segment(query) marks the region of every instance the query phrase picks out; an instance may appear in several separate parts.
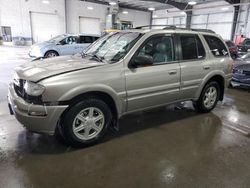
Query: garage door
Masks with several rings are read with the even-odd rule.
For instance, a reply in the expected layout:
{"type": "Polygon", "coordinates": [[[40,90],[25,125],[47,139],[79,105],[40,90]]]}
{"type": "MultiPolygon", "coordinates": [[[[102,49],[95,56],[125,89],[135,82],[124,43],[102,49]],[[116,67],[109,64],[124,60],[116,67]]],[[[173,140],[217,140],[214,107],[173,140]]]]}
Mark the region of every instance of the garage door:
{"type": "Polygon", "coordinates": [[[85,34],[95,34],[99,35],[101,34],[100,23],[100,19],[96,18],[92,18],[80,17],[79,19],[80,25],[79,23],[80,29],[80,33],[85,34]]]}
{"type": "Polygon", "coordinates": [[[58,15],[42,13],[31,13],[31,28],[33,41],[36,43],[38,42],[42,42],[48,40],[53,37],[60,34],[63,34],[62,28],[60,25],[59,17],[58,15]]]}

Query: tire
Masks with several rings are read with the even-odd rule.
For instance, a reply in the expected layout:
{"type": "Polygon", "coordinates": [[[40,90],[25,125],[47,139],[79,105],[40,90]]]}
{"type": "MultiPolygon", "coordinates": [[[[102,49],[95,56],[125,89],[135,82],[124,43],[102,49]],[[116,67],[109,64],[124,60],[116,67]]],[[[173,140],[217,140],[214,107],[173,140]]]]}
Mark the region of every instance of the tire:
{"type": "Polygon", "coordinates": [[[64,137],[68,144],[74,147],[80,147],[87,146],[95,144],[101,140],[104,136],[108,128],[111,124],[112,120],[112,114],[110,109],[108,105],[103,101],[99,99],[95,98],[88,98],[71,107],[64,117],[62,121],[62,129],[64,137]]]}
{"type": "Polygon", "coordinates": [[[55,51],[52,50],[45,53],[45,58],[49,58],[59,56],[59,54],[55,51]]]}
{"type": "Polygon", "coordinates": [[[218,100],[219,100],[220,92],[221,92],[220,89],[219,85],[216,81],[212,81],[208,83],[207,83],[203,89],[201,94],[198,100],[193,103],[193,105],[196,110],[197,111],[201,113],[205,113],[209,112],[214,109],[217,104],[218,100]],[[214,95],[212,94],[215,90],[216,91],[214,95]]]}

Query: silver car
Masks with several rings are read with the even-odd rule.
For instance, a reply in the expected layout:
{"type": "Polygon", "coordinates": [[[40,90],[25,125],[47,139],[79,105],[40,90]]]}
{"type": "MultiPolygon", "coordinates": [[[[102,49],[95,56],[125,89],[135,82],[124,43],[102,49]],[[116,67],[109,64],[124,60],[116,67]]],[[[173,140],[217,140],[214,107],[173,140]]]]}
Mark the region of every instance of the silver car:
{"type": "Polygon", "coordinates": [[[29,51],[29,56],[33,58],[40,58],[44,57],[46,58],[64,55],[71,55],[82,52],[82,51],[99,38],[99,36],[95,35],[84,35],[78,34],[80,35],[76,35],[62,34],[64,35],[59,35],[47,41],[40,43],[39,43],[32,45],[29,51]]]}
{"type": "Polygon", "coordinates": [[[49,134],[59,134],[70,144],[74,146],[82,146],[96,143],[104,136],[108,128],[117,128],[118,119],[125,114],[166,105],[171,103],[192,100],[195,108],[199,112],[209,112],[216,106],[217,102],[223,100],[224,89],[230,82],[233,62],[229,54],[228,49],[220,36],[211,32],[175,28],[171,27],[157,30],[137,29],[112,33],[101,38],[86,49],[85,53],[72,56],[67,56],[41,60],[31,63],[24,64],[16,69],[13,81],[9,86],[8,99],[11,113],[15,115],[16,119],[30,131],[49,134]]]}

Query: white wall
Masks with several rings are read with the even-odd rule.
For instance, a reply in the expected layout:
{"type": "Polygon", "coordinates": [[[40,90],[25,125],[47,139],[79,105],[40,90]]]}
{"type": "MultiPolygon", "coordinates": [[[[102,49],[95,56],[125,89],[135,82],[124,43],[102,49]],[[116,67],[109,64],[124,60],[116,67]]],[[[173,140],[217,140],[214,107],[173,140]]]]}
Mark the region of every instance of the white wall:
{"type": "Polygon", "coordinates": [[[149,25],[150,24],[151,14],[150,12],[138,11],[137,10],[125,9],[120,8],[118,15],[118,16],[121,22],[122,21],[128,21],[132,22],[134,28],[135,27],[141,26],[145,25],[149,25]],[[126,11],[128,12],[128,14],[124,14],[121,12],[126,11]]]}
{"type": "MultiPolygon", "coordinates": [[[[13,37],[21,36],[31,40],[31,31],[30,12],[37,12],[54,14],[58,15],[60,22],[59,26],[62,33],[66,33],[66,24],[67,26],[67,33],[79,33],[79,17],[85,17],[96,18],[100,19],[100,26],[101,30],[105,29],[106,21],[106,17],[108,14],[108,6],[104,5],[86,2],[78,0],[66,0],[66,13],[65,12],[65,0],[49,0],[49,4],[42,3],[42,0],[0,0],[0,26],[11,26],[12,36],[13,37]],[[86,8],[89,6],[93,7],[93,11],[86,8]],[[67,19],[64,18],[67,13],[67,19]]],[[[128,11],[128,14],[119,13],[119,17],[121,21],[128,21],[132,22],[134,26],[146,25],[150,24],[150,13],[148,12],[139,11],[128,9],[125,10],[128,11]]],[[[121,12],[125,9],[120,9],[121,12]]]]}
{"type": "MultiPolygon", "coordinates": [[[[217,7],[220,6],[225,5],[225,6],[229,5],[227,2],[223,1],[215,1],[217,2],[213,2],[200,4],[193,6],[193,9],[198,9],[192,11],[191,27],[193,28],[197,28],[210,29],[221,35],[224,39],[229,39],[231,38],[231,34],[233,19],[234,8],[232,6],[228,6],[228,10],[221,10],[222,7],[217,7]],[[215,7],[213,8],[205,8],[207,7],[215,7]]],[[[170,8],[172,9],[154,11],[153,16],[153,24],[159,25],[160,24],[175,25],[183,27],[187,26],[186,25],[186,15],[180,10],[176,8],[170,8]]]]}
{"type": "Polygon", "coordinates": [[[30,10],[32,12],[37,12],[48,13],[57,14],[59,18],[60,22],[59,28],[60,26],[62,33],[65,32],[65,9],[64,0],[51,0],[49,4],[45,4],[40,0],[1,0],[0,3],[0,8],[1,6],[0,13],[0,25],[3,26],[10,26],[11,28],[12,33],[12,37],[21,36],[30,39],[31,37],[30,10]]]}
{"type": "Polygon", "coordinates": [[[158,10],[153,12],[153,24],[156,25],[175,25],[181,27],[185,27],[186,25],[186,13],[176,8],[170,8],[172,9],[162,10],[158,10]]]}
{"type": "Polygon", "coordinates": [[[206,4],[195,5],[193,8],[198,10],[194,10],[192,13],[191,27],[194,28],[210,29],[221,35],[223,39],[229,39],[231,38],[231,34],[233,21],[234,10],[235,9],[231,6],[226,7],[229,9],[223,11],[221,5],[225,5],[225,6],[229,5],[227,2],[223,1],[216,1],[218,2],[204,3],[206,4]],[[215,7],[213,8],[205,8],[207,7],[215,7]]]}
{"type": "Polygon", "coordinates": [[[76,0],[67,0],[67,32],[70,33],[79,33],[79,17],[85,17],[96,18],[100,19],[100,23],[101,25],[100,27],[102,31],[105,27],[105,22],[107,13],[107,7],[109,6],[92,3],[76,0]],[[93,10],[89,10],[86,8],[90,6],[91,7],[93,7],[93,10]]]}
{"type": "MultiPolygon", "coordinates": [[[[248,8],[249,5],[244,5],[240,7],[240,9],[237,23],[236,27],[236,31],[235,34],[238,35],[244,35],[244,36],[249,38],[250,36],[250,7],[248,8]]],[[[244,2],[248,2],[246,1],[241,1],[244,2]]]]}

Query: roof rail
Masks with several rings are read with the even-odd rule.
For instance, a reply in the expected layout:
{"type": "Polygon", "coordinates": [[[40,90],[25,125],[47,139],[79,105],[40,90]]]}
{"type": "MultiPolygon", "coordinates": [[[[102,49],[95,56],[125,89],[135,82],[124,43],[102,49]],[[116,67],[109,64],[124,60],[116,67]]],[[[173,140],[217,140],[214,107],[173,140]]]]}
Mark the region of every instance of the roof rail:
{"type": "Polygon", "coordinates": [[[175,29],[177,27],[173,25],[143,25],[145,26],[141,26],[133,28],[131,29],[140,29],[147,28],[151,29],[153,27],[162,27],[171,29],[175,29]]]}
{"type": "Polygon", "coordinates": [[[174,25],[143,25],[145,26],[141,26],[133,28],[131,29],[142,29],[146,28],[151,29],[153,27],[165,27],[162,29],[166,29],[181,30],[187,30],[200,32],[215,33],[213,30],[207,29],[198,29],[188,28],[184,28],[178,27],[174,25]]]}
{"type": "Polygon", "coordinates": [[[200,32],[214,33],[216,33],[212,30],[208,29],[192,29],[192,28],[189,30],[200,32]]]}

